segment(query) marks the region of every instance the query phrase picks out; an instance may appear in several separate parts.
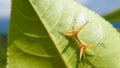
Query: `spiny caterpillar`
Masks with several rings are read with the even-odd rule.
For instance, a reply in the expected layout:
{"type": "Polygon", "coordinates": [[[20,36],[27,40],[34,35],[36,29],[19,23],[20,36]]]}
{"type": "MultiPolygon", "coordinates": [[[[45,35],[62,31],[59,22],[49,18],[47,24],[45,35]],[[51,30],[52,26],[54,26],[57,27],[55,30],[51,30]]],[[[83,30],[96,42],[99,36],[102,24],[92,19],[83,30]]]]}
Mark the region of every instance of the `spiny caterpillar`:
{"type": "Polygon", "coordinates": [[[87,23],[84,23],[86,24],[82,24],[84,25],[82,26],[78,29],[77,30],[75,24],[72,29],[73,30],[66,30],[66,33],[64,35],[68,37],[70,37],[76,42],[78,47],[80,50],[80,61],[81,59],[83,54],[86,49],[90,46],[92,45],[88,44],[85,44],[80,41],[78,37],[78,34],[83,28],[87,23]]]}

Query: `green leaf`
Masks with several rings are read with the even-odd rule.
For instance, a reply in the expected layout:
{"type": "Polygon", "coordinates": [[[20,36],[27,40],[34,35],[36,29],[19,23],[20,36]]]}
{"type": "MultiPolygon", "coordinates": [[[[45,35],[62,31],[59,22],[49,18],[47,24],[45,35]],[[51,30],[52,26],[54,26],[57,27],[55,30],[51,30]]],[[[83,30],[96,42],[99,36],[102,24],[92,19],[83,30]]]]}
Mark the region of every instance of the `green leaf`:
{"type": "Polygon", "coordinates": [[[29,54],[24,52],[19,49],[17,48],[19,47],[15,47],[17,46],[13,44],[13,45],[10,46],[8,50],[9,52],[9,56],[11,56],[11,57],[8,61],[9,64],[8,64],[7,68],[49,68],[54,67],[52,68],[57,68],[57,67],[60,63],[61,66],[59,67],[63,68],[65,67],[61,64],[64,64],[62,63],[61,62],[60,57],[51,57],[53,58],[40,57],[35,55],[29,54]],[[60,61],[60,62],[56,62],[56,61],[60,61]]]}
{"type": "MultiPolygon", "coordinates": [[[[117,9],[103,16],[106,20],[110,21],[110,23],[115,24],[117,24],[115,23],[120,21],[120,9],[117,9]]],[[[119,32],[119,28],[115,28],[118,30],[119,32]]]]}
{"type": "Polygon", "coordinates": [[[67,68],[65,67],[72,68],[120,68],[119,58],[120,56],[120,52],[119,54],[120,48],[120,38],[119,33],[113,28],[114,27],[102,18],[100,16],[72,0],[21,0],[12,0],[12,5],[11,18],[9,31],[8,42],[9,47],[8,48],[8,59],[7,64],[8,62],[7,68],[67,68]],[[75,24],[77,28],[80,28],[82,24],[87,23],[85,22],[89,22],[87,24],[78,35],[79,39],[83,42],[87,44],[94,44],[97,46],[92,46],[88,49],[95,53],[96,54],[91,56],[86,50],[85,57],[85,59],[83,56],[81,61],[79,61],[79,50],[75,42],[68,38],[63,35],[67,29],[72,29],[72,28],[75,24]]]}
{"type": "Polygon", "coordinates": [[[59,55],[59,54],[54,46],[54,45],[52,41],[48,35],[44,27],[38,18],[38,17],[30,4],[28,0],[21,0],[15,1],[17,0],[12,0],[12,7],[11,18],[9,31],[8,42],[9,47],[8,52],[8,63],[7,68],[20,68],[18,67],[25,68],[49,68],[54,67],[52,68],[57,68],[56,66],[60,65],[59,66],[58,68],[64,68],[65,66],[59,55]],[[55,62],[58,61],[60,62],[55,62]],[[25,6],[27,7],[24,7],[25,6]]]}
{"type": "Polygon", "coordinates": [[[116,29],[119,31],[120,33],[120,29],[116,29]]]}
{"type": "Polygon", "coordinates": [[[116,9],[118,10],[115,10],[103,16],[106,20],[113,21],[120,21],[120,9],[116,9]]]}
{"type": "Polygon", "coordinates": [[[7,47],[7,43],[6,36],[8,35],[2,34],[0,34],[0,68],[5,68],[6,66],[6,53],[7,47]]]}

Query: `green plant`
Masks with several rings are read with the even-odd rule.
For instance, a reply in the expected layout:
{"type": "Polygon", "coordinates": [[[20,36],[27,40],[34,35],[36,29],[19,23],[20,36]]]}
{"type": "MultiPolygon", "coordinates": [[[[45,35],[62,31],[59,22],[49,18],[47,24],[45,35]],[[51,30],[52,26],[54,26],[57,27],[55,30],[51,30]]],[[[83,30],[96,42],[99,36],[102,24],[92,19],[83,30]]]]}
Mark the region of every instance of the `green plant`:
{"type": "Polygon", "coordinates": [[[6,54],[7,46],[6,39],[7,41],[6,36],[8,35],[0,34],[0,68],[5,68],[6,64],[6,54]]]}
{"type": "Polygon", "coordinates": [[[12,5],[11,18],[9,31],[8,40],[8,53],[7,68],[67,68],[65,67],[72,68],[119,68],[120,66],[119,60],[120,55],[119,50],[120,52],[120,37],[118,32],[113,28],[111,24],[110,24],[98,15],[92,11],[76,3],[75,1],[71,0],[12,0],[12,5]],[[76,45],[70,38],[66,38],[65,36],[60,33],[63,32],[68,28],[72,29],[70,28],[75,24],[73,23],[82,24],[83,21],[88,22],[89,22],[83,30],[78,36],[83,42],[88,43],[96,44],[97,45],[89,48],[89,49],[95,53],[91,57],[91,53],[87,52],[85,54],[85,60],[78,61],[78,57],[79,59],[78,47],[74,46],[76,45]],[[84,18],[80,21],[78,22],[74,21],[78,18],[84,18]]]}
{"type": "Polygon", "coordinates": [[[110,21],[120,21],[120,8],[117,9],[103,16],[104,18],[110,21]]]}
{"type": "MultiPolygon", "coordinates": [[[[120,9],[119,8],[115,10],[111,12],[110,12],[107,14],[103,16],[106,20],[110,21],[110,23],[114,24],[116,22],[120,22],[120,9]]],[[[119,31],[120,33],[120,27],[116,29],[119,31]]]]}

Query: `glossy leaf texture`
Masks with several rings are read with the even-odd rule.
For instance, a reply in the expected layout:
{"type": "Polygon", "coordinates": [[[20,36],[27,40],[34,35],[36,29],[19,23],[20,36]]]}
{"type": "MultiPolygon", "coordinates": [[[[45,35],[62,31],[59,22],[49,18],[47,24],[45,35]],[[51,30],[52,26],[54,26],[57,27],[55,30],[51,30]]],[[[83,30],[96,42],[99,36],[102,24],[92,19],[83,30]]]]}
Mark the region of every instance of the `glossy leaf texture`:
{"type": "Polygon", "coordinates": [[[120,54],[119,55],[120,47],[120,37],[118,32],[113,28],[114,27],[98,15],[97,14],[72,0],[12,0],[12,5],[11,18],[9,31],[8,42],[9,46],[7,55],[8,55],[8,62],[7,68],[67,68],[114,68],[119,68],[120,66],[119,60],[120,54]],[[76,45],[75,41],[65,36],[64,35],[65,31],[69,29],[72,29],[74,25],[75,25],[77,29],[81,27],[84,23],[88,23],[86,25],[81,31],[78,35],[78,36],[82,43],[89,44],[93,44],[96,46],[92,46],[87,49],[91,50],[94,54],[95,55],[90,55],[93,54],[86,50],[84,54],[84,56],[80,62],[79,59],[79,49],[76,45]]]}

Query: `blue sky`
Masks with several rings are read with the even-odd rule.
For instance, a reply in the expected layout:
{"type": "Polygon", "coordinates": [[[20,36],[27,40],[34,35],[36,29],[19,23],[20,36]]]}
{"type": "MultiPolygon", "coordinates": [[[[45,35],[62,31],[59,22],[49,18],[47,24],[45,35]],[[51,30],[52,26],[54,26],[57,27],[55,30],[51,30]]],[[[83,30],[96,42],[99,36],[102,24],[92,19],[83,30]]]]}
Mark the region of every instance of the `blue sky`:
{"type": "Polygon", "coordinates": [[[97,13],[101,15],[103,15],[109,12],[115,10],[113,9],[117,9],[120,8],[120,0],[77,0],[77,1],[90,9],[95,11],[97,13]]]}
{"type": "MultiPolygon", "coordinates": [[[[103,15],[109,12],[110,11],[114,10],[115,9],[120,8],[120,0],[75,0],[78,2],[82,4],[92,10],[101,15],[103,15]]],[[[12,0],[0,0],[0,34],[2,32],[3,33],[7,33],[8,28],[8,24],[10,16],[10,1],[12,0]]]]}
{"type": "Polygon", "coordinates": [[[10,16],[10,0],[0,0],[0,18],[5,18],[10,16]]]}
{"type": "Polygon", "coordinates": [[[0,0],[0,33],[7,33],[8,29],[8,24],[10,16],[10,0],[0,0]]]}

